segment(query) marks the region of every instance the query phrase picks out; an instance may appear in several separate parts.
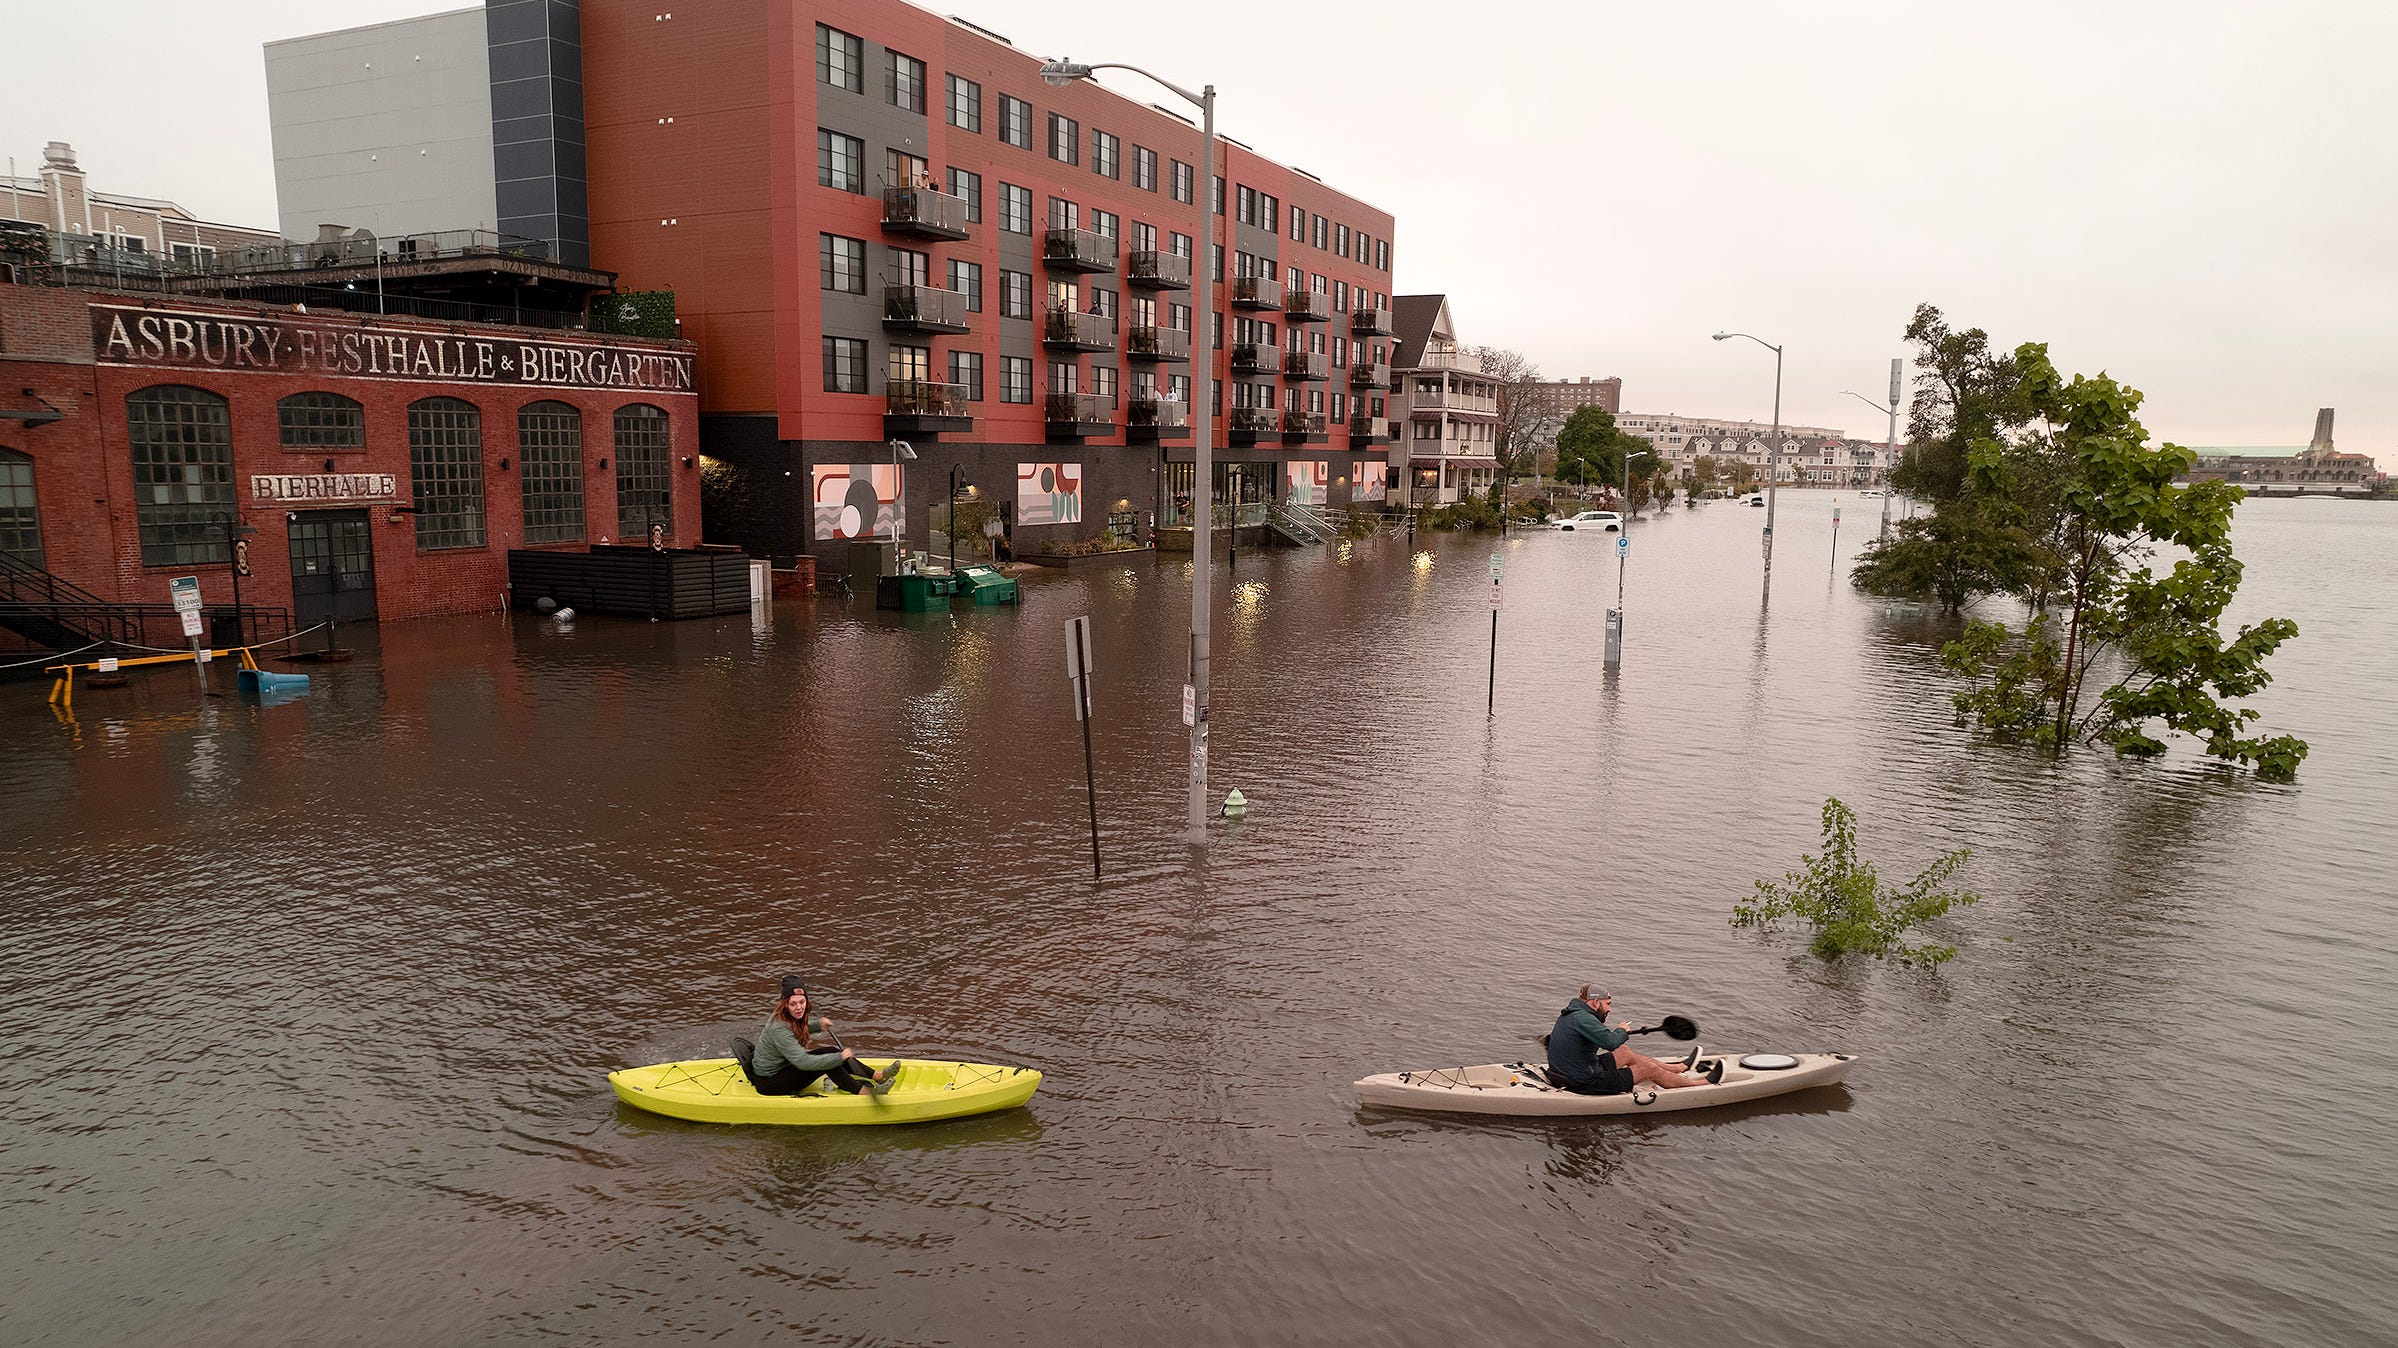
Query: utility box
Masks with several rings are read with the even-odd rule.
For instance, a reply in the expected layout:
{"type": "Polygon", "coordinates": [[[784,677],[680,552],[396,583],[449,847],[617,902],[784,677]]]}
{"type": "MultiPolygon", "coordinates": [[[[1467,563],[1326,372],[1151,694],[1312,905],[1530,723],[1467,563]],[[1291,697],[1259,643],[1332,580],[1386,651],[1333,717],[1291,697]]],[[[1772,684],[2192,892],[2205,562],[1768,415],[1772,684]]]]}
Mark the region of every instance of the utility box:
{"type": "Polygon", "coordinates": [[[878,577],[876,589],[876,608],[909,612],[946,611],[950,597],[958,591],[958,579],[946,575],[902,574],[878,577]]]}
{"type": "Polygon", "coordinates": [[[1000,574],[993,566],[974,565],[961,568],[957,575],[959,592],[969,595],[976,605],[1011,605],[1018,602],[1018,581],[1000,574]]]}
{"type": "Polygon", "coordinates": [[[873,589],[878,578],[897,574],[898,543],[890,539],[853,539],[848,544],[846,569],[854,591],[863,592],[873,589]]]}

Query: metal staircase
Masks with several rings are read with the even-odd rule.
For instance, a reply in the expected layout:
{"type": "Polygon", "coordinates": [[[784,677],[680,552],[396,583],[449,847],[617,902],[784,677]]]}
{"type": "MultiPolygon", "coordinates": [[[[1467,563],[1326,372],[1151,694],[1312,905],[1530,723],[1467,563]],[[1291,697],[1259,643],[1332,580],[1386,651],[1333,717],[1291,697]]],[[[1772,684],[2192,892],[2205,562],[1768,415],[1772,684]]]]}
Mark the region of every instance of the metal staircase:
{"type": "MultiPolygon", "coordinates": [[[[18,556],[0,551],[0,629],[14,633],[37,650],[64,652],[99,646],[103,651],[140,648],[175,650],[189,645],[172,603],[118,603],[101,598],[18,556]]],[[[290,612],[281,606],[240,605],[242,635],[254,645],[291,635],[290,612]]],[[[231,621],[234,605],[211,603],[206,609],[210,622],[231,621]]]]}
{"type": "Polygon", "coordinates": [[[1298,546],[1315,546],[1327,543],[1339,536],[1339,529],[1315,507],[1279,502],[1273,504],[1268,515],[1268,523],[1287,540],[1298,546]]]}

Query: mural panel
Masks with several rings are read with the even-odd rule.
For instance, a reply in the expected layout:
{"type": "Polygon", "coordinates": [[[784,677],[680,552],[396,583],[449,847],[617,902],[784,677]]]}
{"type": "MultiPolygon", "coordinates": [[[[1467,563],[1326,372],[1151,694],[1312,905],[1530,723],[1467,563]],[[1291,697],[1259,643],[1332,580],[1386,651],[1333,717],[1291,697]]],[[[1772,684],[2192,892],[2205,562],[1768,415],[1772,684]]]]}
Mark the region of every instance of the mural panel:
{"type": "Polygon", "coordinates": [[[1285,498],[1293,505],[1318,506],[1324,504],[1328,497],[1328,461],[1290,461],[1285,464],[1285,498]]]}
{"type": "Polygon", "coordinates": [[[823,540],[893,537],[904,531],[901,489],[901,468],[886,464],[817,464],[812,467],[814,539],[823,540]]]}
{"type": "Polygon", "coordinates": [[[1351,496],[1354,501],[1379,504],[1385,500],[1389,479],[1389,465],[1387,460],[1362,460],[1357,465],[1353,479],[1355,486],[1351,496]]]}
{"type": "Polygon", "coordinates": [[[1082,470],[1078,463],[1019,463],[1017,470],[1017,499],[1016,522],[1020,526],[1076,523],[1082,520],[1082,470]]]}

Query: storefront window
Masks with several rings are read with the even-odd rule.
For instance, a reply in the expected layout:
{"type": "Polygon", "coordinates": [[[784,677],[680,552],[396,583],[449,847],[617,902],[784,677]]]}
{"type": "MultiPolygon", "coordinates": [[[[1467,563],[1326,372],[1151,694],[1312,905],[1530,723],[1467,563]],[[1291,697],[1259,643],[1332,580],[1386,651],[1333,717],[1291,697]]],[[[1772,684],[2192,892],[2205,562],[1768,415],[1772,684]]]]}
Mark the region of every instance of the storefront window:
{"type": "Polygon", "coordinates": [[[412,489],[418,547],[422,550],[484,547],[486,542],[484,484],[479,409],[461,400],[436,397],[412,403],[407,412],[412,489]]]}
{"type": "Polygon", "coordinates": [[[649,405],[633,405],[617,411],[614,421],[618,506],[618,534],[627,541],[644,540],[652,523],[672,524],[669,461],[669,418],[663,410],[649,405]]]}
{"type": "Polygon", "coordinates": [[[186,386],[160,386],[130,393],[126,401],[142,565],[159,566],[223,564],[227,559],[227,543],[219,522],[235,510],[229,411],[222,396],[186,386]]]}
{"type": "Polygon", "coordinates": [[[528,405],[519,412],[519,445],[525,538],[528,544],[584,541],[586,534],[580,412],[569,405],[549,400],[528,405]]]}

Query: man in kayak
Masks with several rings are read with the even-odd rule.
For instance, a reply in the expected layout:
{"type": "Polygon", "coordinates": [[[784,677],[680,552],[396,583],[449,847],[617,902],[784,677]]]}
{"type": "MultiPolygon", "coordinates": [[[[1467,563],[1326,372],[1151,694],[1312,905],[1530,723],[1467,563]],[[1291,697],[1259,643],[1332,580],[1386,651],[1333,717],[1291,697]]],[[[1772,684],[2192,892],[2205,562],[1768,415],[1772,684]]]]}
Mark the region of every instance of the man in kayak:
{"type": "Polygon", "coordinates": [[[885,1094],[890,1088],[900,1065],[895,1061],[879,1073],[868,1071],[846,1047],[820,1053],[813,1046],[813,1033],[831,1033],[830,1019],[810,1015],[809,992],[799,975],[788,975],[781,980],[781,996],[774,1013],[758,1032],[753,1055],[753,1071],[761,1094],[789,1095],[801,1093],[822,1077],[831,1077],[836,1088],[852,1093],[885,1094]]]}
{"type": "Polygon", "coordinates": [[[1609,994],[1584,984],[1577,998],[1565,1007],[1548,1038],[1548,1069],[1551,1079],[1566,1089],[1582,1094],[1603,1095],[1627,1093],[1640,1083],[1669,1089],[1709,1084],[1711,1078],[1687,1074],[1682,1067],[1655,1060],[1628,1047],[1629,1029],[1605,1021],[1612,1002],[1609,994]]]}

